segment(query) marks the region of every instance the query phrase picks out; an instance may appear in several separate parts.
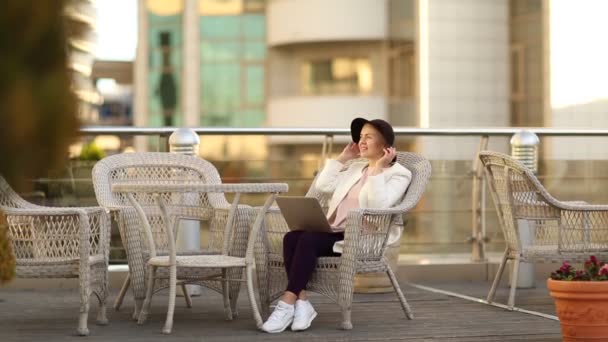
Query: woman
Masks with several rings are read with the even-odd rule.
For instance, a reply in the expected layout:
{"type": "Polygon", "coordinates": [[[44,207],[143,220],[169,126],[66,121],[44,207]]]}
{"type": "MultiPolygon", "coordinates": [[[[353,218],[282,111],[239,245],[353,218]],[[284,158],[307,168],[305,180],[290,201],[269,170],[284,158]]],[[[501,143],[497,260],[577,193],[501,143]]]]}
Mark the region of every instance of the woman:
{"type": "Polygon", "coordinates": [[[263,330],[270,333],[283,332],[290,324],[293,332],[307,329],[317,314],[307,298],[305,288],[316,266],[317,258],[323,256],[339,256],[334,250],[334,243],[343,240],[347,214],[351,210],[361,208],[389,208],[397,204],[404,194],[411,180],[411,172],[399,164],[395,162],[394,133],[390,124],[383,120],[378,119],[369,121],[362,118],[357,118],[351,122],[351,134],[354,142],[348,144],[336,160],[328,160],[324,168],[318,176],[315,186],[321,192],[332,193],[327,216],[334,232],[326,233],[303,231],[290,231],[284,236],[283,250],[285,266],[288,278],[288,286],[273,312],[263,326],[263,330]],[[368,161],[352,163],[347,169],[342,170],[346,162],[356,158],[364,158],[368,161]]]}

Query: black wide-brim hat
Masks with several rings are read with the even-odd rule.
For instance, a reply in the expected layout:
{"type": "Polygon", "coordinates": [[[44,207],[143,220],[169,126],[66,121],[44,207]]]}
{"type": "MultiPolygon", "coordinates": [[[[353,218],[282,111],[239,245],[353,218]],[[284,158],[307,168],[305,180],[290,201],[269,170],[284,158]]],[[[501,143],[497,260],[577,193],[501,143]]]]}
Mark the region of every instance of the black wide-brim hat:
{"type": "Polygon", "coordinates": [[[361,131],[365,124],[370,124],[381,133],[385,140],[388,145],[393,146],[395,138],[394,132],[392,126],[387,122],[381,119],[368,120],[364,118],[355,118],[351,123],[350,129],[352,138],[355,143],[359,143],[361,131]]]}

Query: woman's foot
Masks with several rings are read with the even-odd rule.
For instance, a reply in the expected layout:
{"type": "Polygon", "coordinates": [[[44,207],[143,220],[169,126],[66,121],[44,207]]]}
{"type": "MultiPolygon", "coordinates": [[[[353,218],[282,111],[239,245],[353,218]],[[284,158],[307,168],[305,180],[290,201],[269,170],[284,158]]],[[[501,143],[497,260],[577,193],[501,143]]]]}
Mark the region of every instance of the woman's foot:
{"type": "Polygon", "coordinates": [[[280,300],[277,305],[275,309],[266,322],[262,325],[262,330],[269,333],[278,333],[283,331],[293,322],[295,309],[293,304],[289,304],[281,300],[280,300]]]}
{"type": "Polygon", "coordinates": [[[317,313],[311,304],[308,300],[302,300],[298,299],[295,304],[295,312],[293,322],[291,326],[291,331],[300,331],[305,330],[309,328],[312,322],[317,315],[317,313]]]}

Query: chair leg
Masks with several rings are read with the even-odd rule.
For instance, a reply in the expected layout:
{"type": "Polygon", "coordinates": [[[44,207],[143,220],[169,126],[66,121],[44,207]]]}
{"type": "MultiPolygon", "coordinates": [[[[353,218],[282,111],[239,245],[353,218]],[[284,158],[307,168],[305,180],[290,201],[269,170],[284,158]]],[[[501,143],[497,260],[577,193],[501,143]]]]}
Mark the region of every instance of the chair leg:
{"type": "Polygon", "coordinates": [[[346,282],[349,286],[345,288],[340,289],[341,293],[339,296],[339,304],[341,308],[342,312],[343,319],[342,321],[341,328],[345,330],[351,330],[353,327],[351,319],[351,312],[353,296],[354,289],[354,285],[351,276],[350,281],[346,282]]]}
{"type": "MultiPolygon", "coordinates": [[[[237,304],[238,304],[239,293],[241,288],[241,281],[228,281],[229,286],[230,304],[233,319],[237,318],[239,313],[237,304]]],[[[243,269],[233,269],[228,270],[228,274],[231,279],[239,280],[243,278],[243,269]]]]}
{"type": "Polygon", "coordinates": [[[102,274],[100,287],[98,296],[99,304],[98,312],[96,322],[99,325],[108,325],[108,319],[106,314],[107,312],[106,304],[108,295],[108,273],[106,265],[103,265],[101,270],[102,274]]]}
{"type": "Polygon", "coordinates": [[[517,258],[513,260],[514,264],[513,271],[512,269],[511,286],[509,296],[508,303],[507,305],[509,310],[513,310],[515,299],[515,294],[517,286],[519,270],[520,260],[521,259],[517,258]]]}
{"type": "Polygon", "coordinates": [[[406,300],[406,299],[401,290],[396,277],[394,273],[390,267],[387,267],[387,273],[395,291],[400,302],[403,310],[406,316],[410,320],[414,318],[413,314],[409,305],[406,300]]]}
{"type": "Polygon", "coordinates": [[[153,290],[155,285],[155,280],[156,266],[149,266],[148,279],[146,292],[146,296],[140,312],[139,313],[138,324],[140,325],[145,323],[147,319],[148,314],[150,310],[151,302],[153,294],[153,290]]]}
{"type": "Polygon", "coordinates": [[[492,303],[494,300],[495,295],[496,291],[501,279],[504,272],[505,266],[507,262],[508,258],[508,254],[509,250],[507,249],[504,253],[500,264],[496,274],[491,288],[486,299],[488,303],[492,303]]]}
{"type": "Polygon", "coordinates": [[[261,278],[258,273],[258,285],[259,289],[258,290],[260,302],[260,307],[262,316],[265,317],[269,317],[270,313],[270,305],[269,294],[270,290],[268,282],[261,278]]]}
{"type": "Polygon", "coordinates": [[[253,265],[248,264],[246,268],[246,279],[247,283],[248,295],[252,309],[252,311],[257,328],[261,330],[263,323],[257,304],[255,296],[254,288],[253,283],[253,265]]]}
{"type": "Polygon", "coordinates": [[[80,284],[79,288],[80,292],[80,299],[79,322],[77,332],[79,336],[88,336],[89,332],[87,324],[88,320],[89,305],[90,285],[88,279],[88,275],[85,275],[80,278],[80,284]]]}
{"type": "Polygon", "coordinates": [[[139,299],[135,299],[134,307],[132,315],[132,320],[137,321],[138,321],[142,306],[143,306],[143,300],[139,299]]]}
{"type": "Polygon", "coordinates": [[[187,308],[192,308],[192,302],[191,297],[187,289],[187,288],[186,284],[181,284],[181,288],[183,293],[187,308]]]}
{"type": "Polygon", "coordinates": [[[229,291],[230,289],[227,276],[227,269],[223,268],[225,269],[222,269],[222,279],[221,283],[222,287],[223,302],[224,306],[224,310],[226,317],[227,320],[231,320],[233,319],[231,309],[229,291]]]}
{"type": "Polygon", "coordinates": [[[230,295],[230,307],[233,320],[234,319],[238,317],[238,313],[239,315],[237,304],[238,306],[238,295],[234,294],[233,290],[229,291],[230,295]]]}
{"type": "Polygon", "coordinates": [[[129,272],[124,281],[117,298],[116,299],[113,305],[113,307],[115,311],[119,311],[122,304],[127,291],[130,286],[131,281],[129,272]]]}
{"type": "Polygon", "coordinates": [[[172,265],[170,268],[170,289],[168,309],[166,320],[165,324],[161,332],[165,334],[170,334],[172,330],[174,310],[175,306],[176,292],[176,265],[172,265]]]}

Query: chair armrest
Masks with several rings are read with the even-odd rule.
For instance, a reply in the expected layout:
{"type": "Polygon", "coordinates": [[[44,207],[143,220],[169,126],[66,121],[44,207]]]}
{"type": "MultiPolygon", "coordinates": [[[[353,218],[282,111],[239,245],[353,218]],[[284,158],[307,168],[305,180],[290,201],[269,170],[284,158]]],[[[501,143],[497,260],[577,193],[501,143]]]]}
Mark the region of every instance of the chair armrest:
{"type": "Polygon", "coordinates": [[[549,202],[561,210],[576,211],[608,211],[608,205],[593,204],[589,204],[583,201],[561,201],[555,200],[549,202]]]}
{"type": "MultiPolygon", "coordinates": [[[[71,223],[70,220],[65,221],[64,225],[58,224],[57,220],[64,216],[76,216],[77,218],[72,224],[79,227],[78,231],[82,241],[87,241],[83,238],[88,235],[89,255],[102,254],[109,254],[110,232],[110,226],[109,215],[103,207],[39,207],[35,208],[4,208],[9,225],[20,225],[27,221],[32,229],[37,229],[33,226],[48,223],[48,228],[61,229],[68,229],[63,226],[71,223]],[[80,224],[81,220],[84,224],[80,224]]],[[[59,241],[72,241],[70,240],[61,240],[69,236],[69,231],[61,235],[53,235],[54,231],[46,232],[36,231],[36,234],[50,235],[53,241],[59,243],[59,241]]],[[[38,235],[38,239],[43,238],[38,235]]]]}
{"type": "Polygon", "coordinates": [[[347,223],[345,231],[344,247],[342,257],[353,255],[351,256],[356,259],[379,259],[383,257],[387,247],[391,224],[393,220],[393,215],[402,214],[403,212],[394,208],[386,209],[369,209],[358,209],[349,211],[347,218],[347,223]]]}
{"type": "Polygon", "coordinates": [[[73,207],[48,207],[26,208],[10,208],[6,207],[1,210],[4,211],[7,216],[47,216],[56,216],[79,215],[87,215],[87,212],[81,208],[73,207]]]}
{"type": "Polygon", "coordinates": [[[20,241],[17,245],[13,244],[17,258],[55,261],[67,260],[75,258],[79,258],[82,262],[87,263],[92,251],[91,245],[99,242],[105,246],[105,242],[100,237],[96,237],[91,234],[91,226],[88,215],[85,210],[78,208],[63,208],[46,207],[42,208],[5,208],[9,232],[12,240],[20,241]]]}
{"type": "MultiPolygon", "coordinates": [[[[284,235],[290,231],[290,230],[279,208],[277,207],[271,207],[266,211],[263,228],[260,232],[258,241],[260,250],[259,251],[265,254],[269,254],[282,256],[283,250],[282,248],[284,235]]],[[[259,207],[255,207],[256,211],[263,209],[259,207]]]]}
{"type": "Polygon", "coordinates": [[[381,209],[370,208],[356,209],[359,211],[364,215],[397,215],[404,214],[406,211],[401,208],[397,207],[393,207],[395,208],[381,209]]]}

